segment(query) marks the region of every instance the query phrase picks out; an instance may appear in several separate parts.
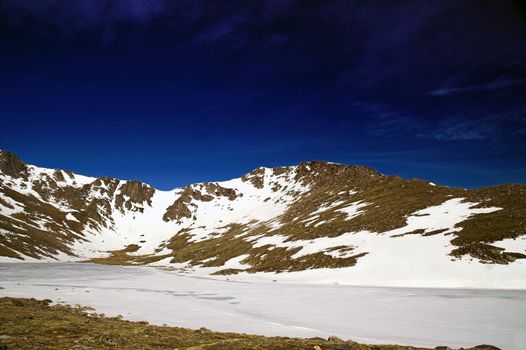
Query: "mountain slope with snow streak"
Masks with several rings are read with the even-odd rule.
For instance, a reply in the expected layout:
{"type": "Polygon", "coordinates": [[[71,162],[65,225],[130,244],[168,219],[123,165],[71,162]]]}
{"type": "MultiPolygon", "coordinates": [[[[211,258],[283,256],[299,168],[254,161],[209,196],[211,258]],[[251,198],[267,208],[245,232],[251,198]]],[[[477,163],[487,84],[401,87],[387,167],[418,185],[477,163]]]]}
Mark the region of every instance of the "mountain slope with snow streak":
{"type": "Polygon", "coordinates": [[[228,181],[200,183],[162,192],[138,181],[87,177],[67,171],[42,168],[27,164],[11,153],[0,150],[0,260],[5,261],[91,261],[100,263],[169,266],[196,273],[223,275],[237,274],[238,279],[255,274],[272,278],[287,276],[292,280],[337,281],[341,283],[379,285],[387,281],[392,285],[462,286],[464,280],[470,286],[526,288],[526,185],[508,185],[472,190],[445,187],[419,180],[408,180],[381,174],[370,168],[315,161],[287,167],[259,168],[239,178],[228,181]]]}

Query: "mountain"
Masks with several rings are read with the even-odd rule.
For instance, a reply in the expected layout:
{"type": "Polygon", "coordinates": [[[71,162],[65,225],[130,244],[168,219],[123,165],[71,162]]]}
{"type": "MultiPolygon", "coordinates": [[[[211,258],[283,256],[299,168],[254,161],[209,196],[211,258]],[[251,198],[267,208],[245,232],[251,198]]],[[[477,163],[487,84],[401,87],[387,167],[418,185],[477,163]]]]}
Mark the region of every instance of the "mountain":
{"type": "Polygon", "coordinates": [[[430,286],[452,276],[460,280],[474,280],[473,285],[484,286],[483,279],[493,286],[526,287],[526,230],[526,185],[506,185],[470,190],[440,186],[418,179],[409,180],[382,174],[371,168],[317,161],[303,162],[297,165],[272,168],[260,167],[241,177],[230,181],[197,183],[169,191],[161,191],[139,181],[87,177],[64,170],[47,169],[27,164],[10,152],[0,150],[0,255],[4,261],[79,261],[89,260],[100,263],[161,265],[222,275],[254,273],[275,276],[316,276],[316,280],[337,280],[342,282],[373,284],[391,281],[429,281],[430,286]]]}

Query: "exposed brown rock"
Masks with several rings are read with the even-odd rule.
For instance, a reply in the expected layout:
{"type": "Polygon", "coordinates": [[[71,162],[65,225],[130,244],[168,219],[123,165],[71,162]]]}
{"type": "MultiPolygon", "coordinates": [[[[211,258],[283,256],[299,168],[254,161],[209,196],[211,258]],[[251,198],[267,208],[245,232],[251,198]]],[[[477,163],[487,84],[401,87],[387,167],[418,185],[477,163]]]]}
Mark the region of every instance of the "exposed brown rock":
{"type": "Polygon", "coordinates": [[[291,167],[276,167],[272,169],[272,171],[274,176],[279,176],[287,173],[290,172],[291,167]]]}
{"type": "Polygon", "coordinates": [[[265,169],[261,167],[260,167],[243,176],[241,179],[245,182],[247,181],[251,182],[253,186],[259,189],[260,189],[264,187],[264,182],[263,177],[265,173],[265,169]]]}
{"type": "Polygon", "coordinates": [[[23,177],[21,178],[27,179],[27,165],[22,161],[14,154],[10,152],[6,151],[0,151],[0,171],[4,174],[10,176],[14,178],[18,178],[23,177]]]}
{"type": "Polygon", "coordinates": [[[202,184],[185,186],[182,191],[178,199],[176,199],[172,205],[168,207],[163,217],[163,221],[178,220],[184,217],[188,218],[192,218],[192,213],[188,205],[194,200],[203,202],[207,202],[211,201],[215,198],[221,196],[226,197],[230,200],[234,200],[239,196],[234,189],[225,188],[216,183],[204,183],[202,184]]]}
{"type": "Polygon", "coordinates": [[[135,180],[129,180],[119,187],[118,192],[115,198],[115,203],[116,207],[122,210],[127,209],[127,210],[138,211],[143,212],[142,204],[146,203],[151,206],[151,201],[155,191],[152,187],[135,180]],[[136,206],[133,204],[138,204],[142,206],[136,206]]]}
{"type": "Polygon", "coordinates": [[[369,184],[383,175],[371,168],[360,166],[354,166],[318,161],[311,161],[309,162],[303,162],[298,165],[298,167],[295,178],[296,181],[301,181],[306,184],[313,185],[317,187],[322,187],[329,186],[333,187],[338,186],[345,186],[362,187],[369,184]]]}
{"type": "Polygon", "coordinates": [[[478,259],[484,263],[488,263],[507,264],[514,261],[518,259],[525,259],[526,255],[521,253],[515,252],[506,252],[505,249],[487,244],[481,243],[470,243],[472,244],[467,244],[453,250],[450,254],[458,258],[464,255],[469,255],[474,258],[478,259]]]}
{"type": "Polygon", "coordinates": [[[168,207],[163,217],[163,221],[179,220],[185,217],[187,218],[191,218],[192,214],[188,208],[186,204],[187,198],[182,196],[176,200],[172,205],[168,207]]]}
{"type": "Polygon", "coordinates": [[[53,174],[53,178],[57,181],[65,181],[65,179],[63,175],[61,170],[55,170],[53,174]]]}
{"type": "Polygon", "coordinates": [[[225,188],[216,183],[204,183],[203,185],[207,192],[211,195],[218,197],[220,196],[225,197],[232,201],[236,199],[238,196],[235,189],[225,188]]]}

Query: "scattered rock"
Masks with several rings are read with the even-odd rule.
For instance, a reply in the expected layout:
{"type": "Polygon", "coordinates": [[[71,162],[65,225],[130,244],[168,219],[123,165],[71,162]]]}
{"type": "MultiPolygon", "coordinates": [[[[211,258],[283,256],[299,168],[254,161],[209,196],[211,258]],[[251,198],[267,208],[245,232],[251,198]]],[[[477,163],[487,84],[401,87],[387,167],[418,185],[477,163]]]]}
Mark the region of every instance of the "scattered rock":
{"type": "Polygon", "coordinates": [[[80,327],[77,325],[69,323],[66,327],[65,325],[65,330],[66,330],[70,333],[75,334],[79,332],[80,332],[80,327]]]}
{"type": "Polygon", "coordinates": [[[23,307],[24,306],[24,302],[22,300],[16,299],[11,299],[7,300],[6,304],[15,306],[19,307],[23,307]]]}
{"type": "Polygon", "coordinates": [[[69,350],[92,350],[92,348],[88,346],[79,344],[74,346],[69,350]]]}
{"type": "Polygon", "coordinates": [[[336,342],[340,343],[344,342],[343,340],[335,336],[330,336],[328,339],[328,341],[332,342],[336,342]]]}
{"type": "Polygon", "coordinates": [[[148,327],[144,329],[142,333],[145,335],[150,336],[150,335],[154,335],[156,332],[155,333],[155,328],[153,327],[148,327]]]}
{"type": "Polygon", "coordinates": [[[210,329],[203,327],[202,327],[197,331],[200,333],[211,333],[212,331],[210,329]]]}
{"type": "Polygon", "coordinates": [[[104,334],[100,336],[100,341],[104,344],[111,346],[117,346],[118,344],[118,339],[116,336],[109,334],[104,334]]]}
{"type": "Polygon", "coordinates": [[[313,350],[322,350],[322,348],[320,346],[316,345],[313,347],[313,350]]]}
{"type": "Polygon", "coordinates": [[[309,340],[316,341],[325,341],[325,338],[317,337],[312,337],[310,338],[309,339],[309,340]]]}

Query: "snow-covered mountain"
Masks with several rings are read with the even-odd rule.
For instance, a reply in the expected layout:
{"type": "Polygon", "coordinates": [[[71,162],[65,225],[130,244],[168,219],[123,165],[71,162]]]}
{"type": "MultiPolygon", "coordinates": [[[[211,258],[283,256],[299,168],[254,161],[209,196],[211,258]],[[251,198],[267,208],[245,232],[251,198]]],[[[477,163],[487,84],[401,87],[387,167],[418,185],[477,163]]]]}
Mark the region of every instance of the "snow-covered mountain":
{"type": "Polygon", "coordinates": [[[259,168],[239,178],[228,181],[200,183],[162,192],[138,181],[86,177],[68,171],[42,168],[26,164],[12,153],[0,150],[0,256],[2,260],[92,261],[101,263],[159,265],[218,275],[236,274],[241,279],[252,275],[288,279],[376,285],[463,286],[515,288],[526,288],[526,185],[505,185],[473,190],[444,187],[420,180],[408,180],[381,174],[370,168],[315,161],[287,167],[259,168]]]}

